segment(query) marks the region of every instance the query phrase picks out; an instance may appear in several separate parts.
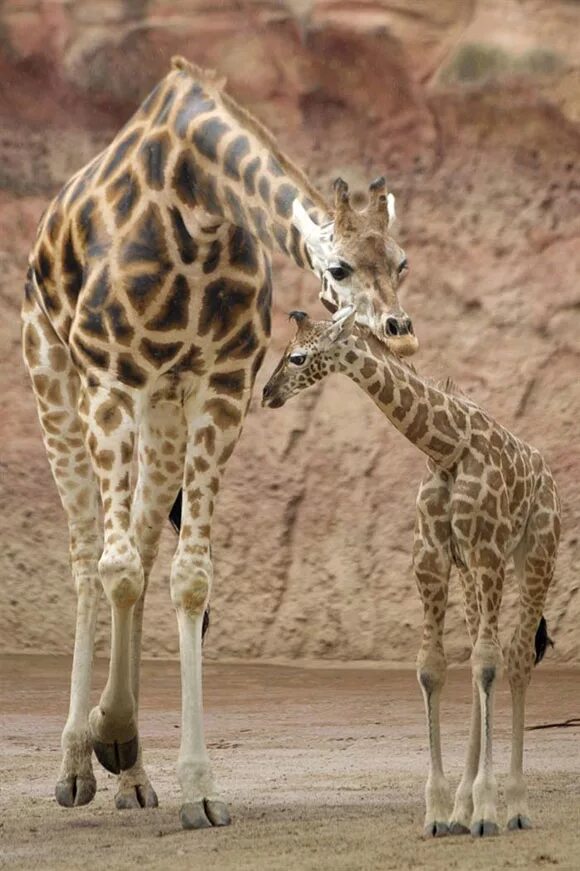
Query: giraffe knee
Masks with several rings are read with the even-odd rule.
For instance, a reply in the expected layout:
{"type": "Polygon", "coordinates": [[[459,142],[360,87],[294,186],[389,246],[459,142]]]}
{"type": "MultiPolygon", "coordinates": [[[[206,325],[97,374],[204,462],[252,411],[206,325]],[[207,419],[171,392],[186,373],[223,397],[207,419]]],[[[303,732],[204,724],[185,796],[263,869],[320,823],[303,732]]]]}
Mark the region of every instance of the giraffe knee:
{"type": "Polygon", "coordinates": [[[137,552],[129,550],[125,554],[117,551],[105,551],[99,562],[99,573],[102,585],[110,604],[119,608],[127,608],[133,606],[141,597],[144,587],[144,575],[141,561],[137,552]]]}
{"type": "Polygon", "coordinates": [[[171,596],[174,607],[184,611],[191,616],[198,616],[204,613],[210,594],[213,573],[212,564],[210,558],[176,556],[171,570],[171,596]]]}
{"type": "Polygon", "coordinates": [[[503,665],[503,658],[499,645],[476,643],[472,656],[472,666],[473,676],[478,685],[482,687],[485,692],[489,692],[495,681],[501,676],[503,665]]]}
{"type": "Polygon", "coordinates": [[[425,692],[429,695],[435,691],[440,689],[445,685],[447,666],[445,656],[441,651],[420,651],[417,660],[417,677],[420,685],[425,692]]]}

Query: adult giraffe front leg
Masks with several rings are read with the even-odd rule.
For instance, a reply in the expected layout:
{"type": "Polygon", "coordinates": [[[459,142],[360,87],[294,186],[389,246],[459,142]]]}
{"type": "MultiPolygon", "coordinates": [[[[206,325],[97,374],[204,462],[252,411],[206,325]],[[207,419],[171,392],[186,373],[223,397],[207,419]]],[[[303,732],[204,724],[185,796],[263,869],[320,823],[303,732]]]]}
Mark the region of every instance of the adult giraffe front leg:
{"type": "Polygon", "coordinates": [[[230,387],[236,379],[212,375],[210,381],[215,387],[221,384],[229,394],[227,398],[216,394],[206,384],[185,403],[188,436],[184,474],[182,511],[180,537],[171,570],[171,597],[176,609],[180,644],[182,695],[182,737],[178,763],[178,773],[183,799],[180,815],[183,828],[192,829],[228,825],[230,821],[229,809],[216,788],[204,736],[202,690],[202,638],[203,616],[209,599],[213,575],[211,556],[211,523],[222,472],[240,434],[252,386],[246,382],[251,372],[247,371],[237,379],[238,387],[235,391],[230,387]]]}
{"type": "Polygon", "coordinates": [[[89,726],[95,754],[105,768],[114,773],[131,768],[137,760],[139,745],[137,733],[136,712],[131,679],[131,638],[133,610],[143,592],[144,578],[142,563],[131,528],[131,466],[138,425],[139,409],[130,391],[122,385],[114,384],[103,385],[95,378],[86,377],[83,382],[79,412],[85,424],[88,447],[100,487],[103,509],[104,531],[104,548],[99,563],[99,576],[111,608],[112,626],[109,675],[99,703],[89,714],[89,726]]]}

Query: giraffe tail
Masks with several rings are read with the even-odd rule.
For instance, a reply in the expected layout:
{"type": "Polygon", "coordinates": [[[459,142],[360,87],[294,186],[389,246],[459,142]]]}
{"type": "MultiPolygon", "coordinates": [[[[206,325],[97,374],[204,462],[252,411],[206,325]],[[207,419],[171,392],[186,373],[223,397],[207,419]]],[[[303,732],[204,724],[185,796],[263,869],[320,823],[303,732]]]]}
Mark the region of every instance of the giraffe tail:
{"type": "Polygon", "coordinates": [[[542,660],[546,652],[548,646],[554,647],[554,641],[549,637],[547,622],[544,616],[542,616],[537,629],[535,637],[535,665],[538,665],[542,660]]]}
{"type": "MultiPolygon", "coordinates": [[[[171,509],[169,515],[169,520],[175,531],[179,535],[181,527],[182,499],[182,490],[180,489],[171,509]]],[[[202,629],[202,641],[204,640],[210,624],[210,608],[208,604],[203,616],[202,629]]]]}

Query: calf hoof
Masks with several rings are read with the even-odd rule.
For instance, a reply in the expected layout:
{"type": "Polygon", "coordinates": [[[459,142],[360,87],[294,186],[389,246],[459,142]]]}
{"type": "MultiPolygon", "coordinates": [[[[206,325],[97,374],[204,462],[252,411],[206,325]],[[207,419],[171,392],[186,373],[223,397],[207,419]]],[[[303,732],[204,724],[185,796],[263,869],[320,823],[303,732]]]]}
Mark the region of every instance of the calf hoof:
{"type": "Polygon", "coordinates": [[[423,831],[423,837],[427,839],[443,837],[449,834],[449,827],[446,822],[438,821],[434,821],[425,825],[423,831]]]}
{"type": "Polygon", "coordinates": [[[122,771],[130,768],[134,766],[137,760],[139,748],[139,740],[137,735],[123,743],[115,741],[108,743],[93,739],[93,748],[96,756],[101,765],[111,773],[118,774],[122,771]]]}
{"type": "Polygon", "coordinates": [[[470,828],[459,822],[455,821],[450,823],[449,830],[450,835],[470,835],[470,828]]]}
{"type": "Polygon", "coordinates": [[[488,820],[482,819],[473,823],[471,827],[471,835],[474,837],[484,837],[498,835],[499,833],[499,826],[494,822],[488,820]]]}
{"type": "Polygon", "coordinates": [[[94,775],[91,774],[87,776],[70,775],[58,781],[55,787],[55,797],[59,805],[66,807],[76,807],[85,805],[91,802],[96,793],[96,781],[94,775]]]}
{"type": "Polygon", "coordinates": [[[532,822],[527,816],[518,814],[513,817],[508,821],[507,826],[508,830],[513,831],[523,830],[527,830],[533,828],[532,822]]]}
{"type": "Polygon", "coordinates": [[[184,829],[197,829],[226,826],[231,823],[231,817],[227,806],[224,802],[217,800],[201,800],[203,801],[185,803],[181,808],[180,813],[180,819],[184,829]]]}

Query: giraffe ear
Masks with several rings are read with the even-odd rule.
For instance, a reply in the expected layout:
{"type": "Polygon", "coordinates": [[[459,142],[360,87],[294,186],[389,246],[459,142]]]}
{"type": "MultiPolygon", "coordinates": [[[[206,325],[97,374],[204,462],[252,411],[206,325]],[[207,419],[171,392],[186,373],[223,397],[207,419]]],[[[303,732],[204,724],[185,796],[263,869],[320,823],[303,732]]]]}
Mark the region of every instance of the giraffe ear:
{"type": "Polygon", "coordinates": [[[388,219],[388,224],[389,226],[396,220],[395,201],[395,196],[390,192],[387,196],[386,202],[388,219]]]}
{"type": "Polygon", "coordinates": [[[315,223],[310,217],[308,213],[298,198],[295,198],[292,205],[292,216],[293,223],[300,233],[309,251],[313,266],[314,271],[319,275],[326,269],[327,263],[327,257],[326,250],[328,242],[328,233],[324,232],[322,227],[315,223]]]}
{"type": "Polygon", "coordinates": [[[351,335],[356,321],[356,309],[352,306],[346,306],[335,313],[332,320],[326,330],[323,337],[325,349],[331,347],[334,343],[351,335]]]}

